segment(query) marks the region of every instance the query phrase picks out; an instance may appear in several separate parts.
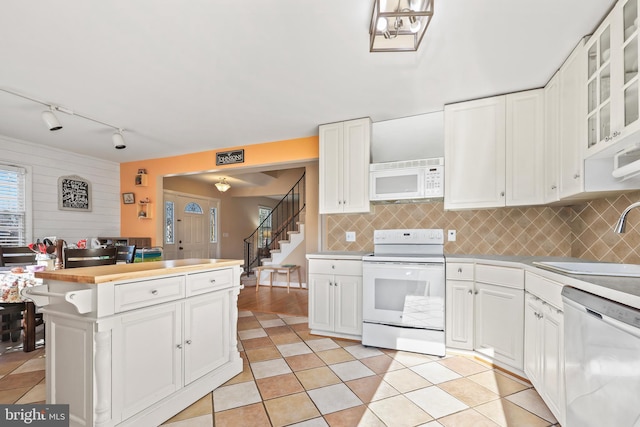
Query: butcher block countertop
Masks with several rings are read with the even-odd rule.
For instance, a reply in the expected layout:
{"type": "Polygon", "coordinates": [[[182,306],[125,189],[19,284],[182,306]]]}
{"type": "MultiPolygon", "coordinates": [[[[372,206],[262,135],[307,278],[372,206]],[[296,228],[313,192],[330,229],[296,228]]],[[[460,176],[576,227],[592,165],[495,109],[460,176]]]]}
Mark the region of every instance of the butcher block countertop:
{"type": "Polygon", "coordinates": [[[98,266],[36,272],[34,277],[46,280],[53,280],[77,283],[97,284],[155,276],[165,275],[175,273],[184,273],[215,268],[240,265],[244,264],[243,260],[227,259],[185,259],[181,260],[172,260],[98,266]]]}

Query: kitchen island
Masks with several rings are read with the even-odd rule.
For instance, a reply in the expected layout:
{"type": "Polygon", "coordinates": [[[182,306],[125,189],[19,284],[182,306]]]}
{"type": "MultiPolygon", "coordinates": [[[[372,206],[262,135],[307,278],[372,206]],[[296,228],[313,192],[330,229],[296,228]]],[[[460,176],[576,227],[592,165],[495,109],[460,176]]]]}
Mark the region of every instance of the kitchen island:
{"type": "Polygon", "coordinates": [[[42,308],[46,324],[46,370],[47,404],[69,404],[70,426],[156,426],[190,405],[242,371],[242,362],[237,347],[237,297],[240,290],[241,260],[188,259],[181,260],[126,264],[38,272],[35,277],[43,279],[43,285],[25,289],[22,294],[42,308]]]}

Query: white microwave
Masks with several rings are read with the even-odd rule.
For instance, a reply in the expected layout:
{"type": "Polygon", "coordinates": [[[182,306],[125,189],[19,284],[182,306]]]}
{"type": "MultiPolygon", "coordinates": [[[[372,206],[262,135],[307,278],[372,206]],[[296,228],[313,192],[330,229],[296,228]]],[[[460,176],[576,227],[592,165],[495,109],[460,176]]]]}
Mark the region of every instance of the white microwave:
{"type": "Polygon", "coordinates": [[[427,159],[378,163],[370,164],[370,201],[384,201],[414,199],[443,198],[444,192],[444,157],[427,159]]]}

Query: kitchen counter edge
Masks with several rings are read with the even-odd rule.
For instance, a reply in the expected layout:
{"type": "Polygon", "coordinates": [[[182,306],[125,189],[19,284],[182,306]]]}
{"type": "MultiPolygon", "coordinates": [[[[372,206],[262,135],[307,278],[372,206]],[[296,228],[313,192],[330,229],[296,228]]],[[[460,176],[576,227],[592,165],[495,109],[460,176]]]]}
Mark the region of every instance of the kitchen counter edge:
{"type": "Polygon", "coordinates": [[[182,260],[171,260],[124,264],[120,264],[44,271],[35,273],[35,277],[44,280],[55,280],[75,283],[98,284],[172,274],[178,274],[234,266],[243,265],[245,261],[232,259],[184,259],[182,260]]]}

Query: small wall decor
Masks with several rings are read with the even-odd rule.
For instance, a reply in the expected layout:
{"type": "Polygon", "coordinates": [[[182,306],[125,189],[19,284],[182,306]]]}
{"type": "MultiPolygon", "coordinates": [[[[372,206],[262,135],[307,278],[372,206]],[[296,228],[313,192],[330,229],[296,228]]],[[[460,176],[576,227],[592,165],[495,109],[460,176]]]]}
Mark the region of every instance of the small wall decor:
{"type": "Polygon", "coordinates": [[[88,212],[92,210],[91,199],[91,183],[87,180],[75,175],[69,176],[61,176],[58,180],[58,209],[62,210],[83,211],[88,212]]]}
{"type": "Polygon", "coordinates": [[[128,193],[122,193],[123,203],[126,204],[134,204],[135,202],[135,197],[134,193],[130,192],[126,192],[128,193]]]}

